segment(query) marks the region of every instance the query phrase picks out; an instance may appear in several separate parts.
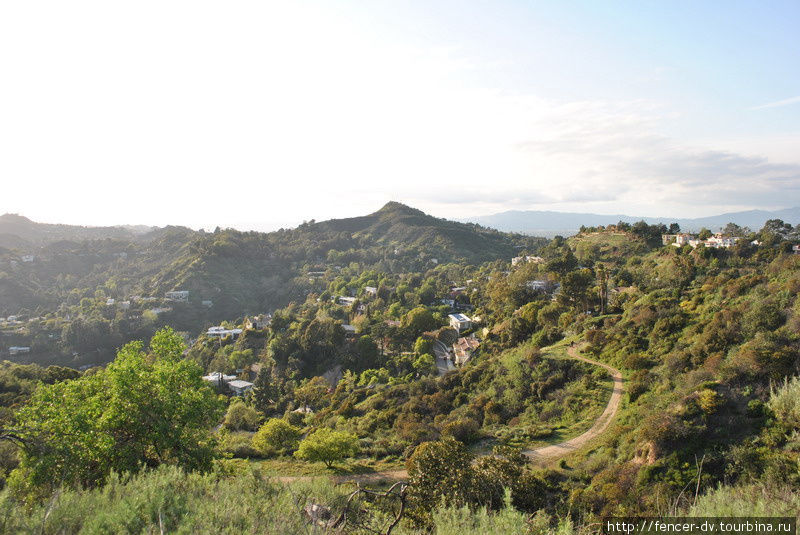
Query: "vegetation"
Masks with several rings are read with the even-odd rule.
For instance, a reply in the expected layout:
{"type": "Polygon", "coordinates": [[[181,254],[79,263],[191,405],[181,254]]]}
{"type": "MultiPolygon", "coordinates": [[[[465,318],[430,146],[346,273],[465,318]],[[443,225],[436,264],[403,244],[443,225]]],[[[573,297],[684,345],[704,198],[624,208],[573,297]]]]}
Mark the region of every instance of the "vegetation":
{"type": "MultiPolygon", "coordinates": [[[[364,218],[305,224],[297,229],[265,235],[220,231],[184,239],[177,230],[130,247],[151,248],[175,239],[182,244],[165,265],[154,263],[149,289],[189,288],[192,296],[216,285],[234,298],[199,312],[194,303],[174,303],[173,312],[194,340],[188,348],[173,330],[156,330],[148,346],[128,339],[134,333],[147,334],[169,315],[150,322],[142,307],[131,312],[105,309],[113,281],[127,293],[136,283],[111,276],[91,295],[65,288],[109,275],[104,268],[59,288],[53,279],[38,279],[43,292],[70,296],[62,309],[40,309],[40,319],[5,329],[7,347],[26,336],[58,351],[97,351],[99,342],[123,347],[109,365],[79,371],[6,362],[0,366],[0,416],[3,427],[0,467],[8,480],[2,496],[6,526],[16,529],[21,518],[47,533],[55,518],[75,532],[170,530],[267,530],[283,521],[286,532],[301,529],[304,505],[324,504],[333,520],[346,509],[352,488],[298,480],[286,487],[264,475],[355,474],[405,464],[408,478],[398,486],[353,494],[348,526],[392,522],[402,507],[402,520],[392,533],[484,529],[491,523],[517,530],[572,532],[606,515],[713,514],[739,510],[791,513],[800,481],[800,255],[791,254],[800,230],[775,220],[756,233],[731,227],[726,232],[746,234],[731,248],[662,245],[661,233],[671,229],[646,223],[584,229],[578,236],[544,242],[437,220],[397,204],[364,218]],[[533,467],[523,451],[572,438],[590,427],[608,402],[612,384],[606,370],[569,357],[570,346],[622,371],[626,381],[621,411],[607,431],[587,446],[545,467],[533,467]],[[202,374],[220,371],[254,383],[252,391],[238,398],[225,386],[202,381],[202,374]],[[441,359],[459,338],[472,337],[479,350],[448,372],[441,359]],[[272,322],[253,329],[242,314],[270,309],[272,322]],[[448,313],[469,313],[473,325],[459,332],[449,326],[448,313]],[[204,334],[213,316],[223,327],[243,330],[221,338],[204,334]],[[243,521],[258,501],[287,509],[243,521]],[[201,519],[201,511],[215,500],[230,506],[201,519]],[[158,489],[168,482],[186,492],[170,499],[158,489]],[[104,513],[81,517],[91,506],[104,513]]],[[[111,244],[87,243],[88,251],[111,244]]]]}

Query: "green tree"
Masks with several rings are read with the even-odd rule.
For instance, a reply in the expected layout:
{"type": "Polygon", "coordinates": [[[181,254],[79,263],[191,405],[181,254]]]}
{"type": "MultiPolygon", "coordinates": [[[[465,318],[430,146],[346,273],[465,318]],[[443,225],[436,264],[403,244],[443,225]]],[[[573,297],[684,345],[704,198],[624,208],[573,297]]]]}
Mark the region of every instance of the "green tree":
{"type": "Polygon", "coordinates": [[[358,439],[354,434],[341,431],[337,431],[327,428],[320,428],[302,441],[294,455],[300,459],[312,462],[322,461],[329,468],[336,462],[348,457],[356,456],[359,452],[358,439]]]}
{"type": "Polygon", "coordinates": [[[272,418],[263,424],[253,437],[252,442],[253,446],[264,455],[277,454],[285,454],[290,452],[296,448],[302,435],[302,431],[285,420],[280,418],[272,418]]]}
{"type": "Polygon", "coordinates": [[[370,335],[362,335],[356,343],[356,350],[358,357],[358,361],[356,364],[356,369],[365,369],[374,367],[378,362],[378,346],[370,335]]]}
{"type": "Polygon", "coordinates": [[[419,355],[426,354],[431,354],[433,351],[433,341],[427,338],[418,337],[414,345],[414,352],[419,355]]]}
{"type": "Polygon", "coordinates": [[[420,375],[435,375],[438,371],[435,359],[431,354],[426,353],[420,355],[413,363],[414,370],[420,375]]]}
{"type": "Polygon", "coordinates": [[[131,342],[120,349],[115,360],[104,370],[75,380],[40,386],[34,393],[29,404],[17,412],[17,420],[31,446],[22,452],[20,465],[12,478],[17,489],[24,493],[54,485],[91,486],[101,484],[112,470],[120,472],[136,472],[143,466],[173,464],[192,470],[209,471],[215,452],[210,427],[220,420],[222,403],[201,377],[202,371],[194,362],[181,358],[184,346],[180,337],[169,327],[154,334],[148,355],[140,342],[131,342]]]}
{"type": "Polygon", "coordinates": [[[325,402],[330,386],[323,377],[318,376],[310,379],[301,386],[294,390],[294,394],[295,400],[302,405],[317,409],[321,408],[325,402]]]}
{"type": "Polygon", "coordinates": [[[270,368],[263,364],[254,382],[253,395],[253,402],[256,408],[262,412],[268,414],[273,411],[278,400],[279,394],[278,386],[272,375],[270,368]]]}
{"type": "Polygon", "coordinates": [[[242,430],[253,431],[257,429],[261,421],[261,416],[255,408],[249,406],[240,399],[234,399],[229,406],[225,415],[224,422],[225,427],[230,430],[242,430]]]}
{"type": "Polygon", "coordinates": [[[409,333],[413,337],[417,337],[422,333],[437,328],[438,324],[430,310],[421,306],[411,310],[404,316],[402,325],[409,333]]]}

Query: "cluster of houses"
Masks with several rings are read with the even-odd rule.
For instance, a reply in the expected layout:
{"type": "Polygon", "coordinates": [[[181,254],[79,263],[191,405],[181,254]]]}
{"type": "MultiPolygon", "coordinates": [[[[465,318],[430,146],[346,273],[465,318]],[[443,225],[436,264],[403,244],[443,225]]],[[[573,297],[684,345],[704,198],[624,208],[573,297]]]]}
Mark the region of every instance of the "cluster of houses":
{"type": "Polygon", "coordinates": [[[512,266],[516,266],[522,263],[535,263],[537,264],[545,262],[543,258],[538,256],[518,256],[511,259],[512,266]]]}
{"type": "Polygon", "coordinates": [[[238,379],[238,377],[234,375],[227,375],[221,372],[214,372],[206,376],[203,376],[202,379],[212,384],[221,390],[225,386],[227,386],[231,393],[236,396],[243,396],[253,388],[254,384],[248,381],[238,379]]]}
{"type": "Polygon", "coordinates": [[[16,315],[10,315],[6,318],[0,317],[0,326],[13,326],[22,324],[23,322],[18,319],[20,318],[16,315]]]}
{"type": "Polygon", "coordinates": [[[685,233],[677,234],[662,234],[662,244],[667,245],[672,245],[676,247],[681,247],[685,245],[695,248],[701,245],[712,248],[729,248],[735,245],[741,239],[738,237],[724,236],[722,233],[718,233],[704,240],[699,239],[696,235],[685,233]]]}
{"type": "MultiPolygon", "coordinates": [[[[272,315],[268,313],[245,318],[244,327],[245,329],[254,330],[261,330],[267,328],[271,323],[272,319],[272,315]]],[[[228,337],[236,338],[245,330],[241,328],[228,328],[221,326],[212,326],[206,332],[207,337],[220,339],[228,337]]]]}
{"type": "MultiPolygon", "coordinates": [[[[480,344],[479,340],[473,335],[468,337],[459,337],[453,345],[453,361],[456,366],[460,366],[468,362],[478,348],[480,344]]],[[[456,330],[459,334],[472,328],[474,323],[473,319],[461,313],[455,313],[448,316],[449,322],[451,327],[456,330]]]]}

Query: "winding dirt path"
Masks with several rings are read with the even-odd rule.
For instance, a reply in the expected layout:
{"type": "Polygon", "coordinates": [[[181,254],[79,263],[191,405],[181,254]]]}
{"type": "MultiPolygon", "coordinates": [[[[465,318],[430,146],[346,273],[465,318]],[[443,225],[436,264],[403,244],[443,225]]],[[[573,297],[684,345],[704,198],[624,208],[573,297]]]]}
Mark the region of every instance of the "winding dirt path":
{"type": "Polygon", "coordinates": [[[611,373],[613,380],[613,387],[612,394],[604,411],[589,430],[578,436],[561,443],[523,451],[525,455],[535,462],[549,461],[567,454],[578,449],[604,432],[608,427],[618,411],[624,390],[622,373],[617,369],[603,363],[585,357],[577,353],[577,348],[573,346],[567,349],[568,355],[573,358],[594,365],[602,367],[611,373]]]}
{"type": "MultiPolygon", "coordinates": [[[[605,369],[611,373],[613,380],[613,387],[612,394],[604,411],[589,430],[578,436],[561,443],[522,451],[532,462],[540,463],[550,461],[564,456],[580,448],[603,433],[607,429],[614,418],[619,408],[624,390],[624,382],[622,374],[619,370],[609,365],[585,357],[579,354],[576,347],[572,346],[566,349],[570,357],[605,369]]],[[[373,483],[388,479],[397,480],[405,479],[409,476],[406,470],[395,470],[353,475],[330,476],[334,482],[339,483],[350,481],[365,483],[373,483]]],[[[289,482],[323,476],[282,476],[274,478],[282,482],[289,482]]]]}

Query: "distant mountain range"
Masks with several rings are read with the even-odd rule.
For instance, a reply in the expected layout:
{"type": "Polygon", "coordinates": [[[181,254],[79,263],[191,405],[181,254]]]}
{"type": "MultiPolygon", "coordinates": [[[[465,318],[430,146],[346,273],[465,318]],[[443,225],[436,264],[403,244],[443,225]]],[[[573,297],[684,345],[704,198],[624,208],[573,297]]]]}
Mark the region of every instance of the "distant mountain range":
{"type": "Polygon", "coordinates": [[[5,214],[0,216],[0,247],[23,249],[34,246],[40,246],[59,241],[77,241],[101,239],[111,239],[132,240],[142,237],[155,230],[157,227],[139,226],[125,226],[97,227],[57,224],[38,223],[18,214],[5,214]]]}
{"type": "Polygon", "coordinates": [[[586,213],[543,211],[508,211],[492,215],[468,218],[461,221],[475,223],[507,232],[514,232],[551,237],[558,234],[566,236],[574,234],[583,226],[593,226],[613,224],[619,222],[633,223],[643,220],[650,224],[665,223],[663,224],[678,223],[683,231],[691,232],[706,228],[713,231],[720,229],[730,222],[758,231],[768,219],[779,219],[794,225],[800,223],[800,207],[775,211],[754,210],[728,213],[713,216],[697,218],[643,217],[623,215],[605,215],[586,213]]]}

